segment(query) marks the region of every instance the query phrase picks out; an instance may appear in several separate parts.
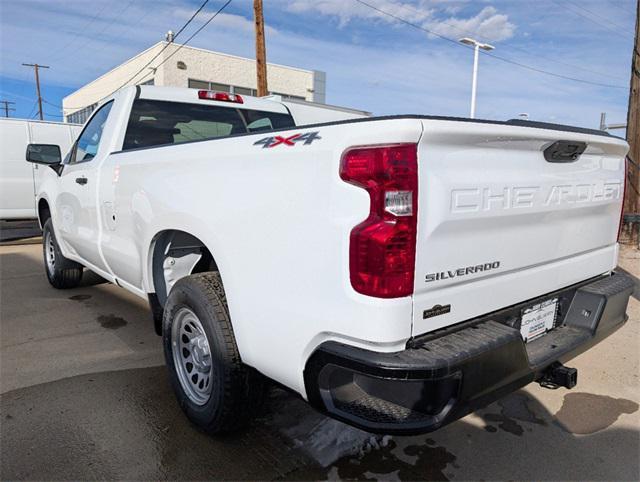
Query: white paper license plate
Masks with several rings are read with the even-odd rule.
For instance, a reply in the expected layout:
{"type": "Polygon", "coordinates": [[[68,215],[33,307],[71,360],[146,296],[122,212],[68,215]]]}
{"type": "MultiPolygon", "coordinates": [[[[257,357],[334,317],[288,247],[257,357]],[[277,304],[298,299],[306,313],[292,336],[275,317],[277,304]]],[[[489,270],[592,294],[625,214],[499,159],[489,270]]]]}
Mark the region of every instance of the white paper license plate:
{"type": "Polygon", "coordinates": [[[545,334],[553,328],[557,311],[558,298],[554,298],[532,306],[523,310],[521,318],[521,336],[525,342],[529,342],[545,334]]]}

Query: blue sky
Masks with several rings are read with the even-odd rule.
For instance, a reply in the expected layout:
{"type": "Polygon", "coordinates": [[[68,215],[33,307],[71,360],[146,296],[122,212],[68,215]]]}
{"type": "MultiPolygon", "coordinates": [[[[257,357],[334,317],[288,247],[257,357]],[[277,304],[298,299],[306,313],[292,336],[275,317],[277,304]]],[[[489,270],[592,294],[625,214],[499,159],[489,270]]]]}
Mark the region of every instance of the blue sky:
{"type": "MultiPolygon", "coordinates": [[[[551,76],[485,55],[480,58],[477,118],[508,119],[526,111],[533,120],[598,127],[600,112],[607,112],[609,122],[625,122],[626,116],[636,0],[364,0],[369,4],[423,28],[415,28],[351,0],[264,0],[267,28],[267,54],[270,62],[327,72],[327,102],[362,109],[381,115],[404,113],[467,116],[469,111],[472,59],[472,51],[433,34],[455,39],[469,35],[491,43],[497,48],[493,53],[508,61],[605,86],[595,85],[551,76]]],[[[0,99],[16,102],[15,117],[29,117],[35,114],[35,88],[32,70],[20,64],[38,62],[52,67],[41,74],[46,118],[60,121],[61,98],[161,39],[169,28],[177,31],[203,0],[0,0],[0,99]]],[[[251,0],[236,0],[192,41],[190,45],[248,57],[254,54],[251,0]]],[[[176,42],[188,38],[224,1],[212,0],[176,42]]]]}

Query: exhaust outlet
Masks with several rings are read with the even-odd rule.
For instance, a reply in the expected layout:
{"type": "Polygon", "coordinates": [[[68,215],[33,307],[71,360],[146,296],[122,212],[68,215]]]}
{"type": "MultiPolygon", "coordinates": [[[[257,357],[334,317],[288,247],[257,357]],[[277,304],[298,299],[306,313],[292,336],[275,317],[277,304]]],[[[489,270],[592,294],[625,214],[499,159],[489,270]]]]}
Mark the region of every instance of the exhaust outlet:
{"type": "Polygon", "coordinates": [[[570,389],[574,388],[577,384],[577,369],[564,366],[561,362],[555,362],[546,369],[538,382],[543,388],[555,389],[559,387],[570,389]]]}

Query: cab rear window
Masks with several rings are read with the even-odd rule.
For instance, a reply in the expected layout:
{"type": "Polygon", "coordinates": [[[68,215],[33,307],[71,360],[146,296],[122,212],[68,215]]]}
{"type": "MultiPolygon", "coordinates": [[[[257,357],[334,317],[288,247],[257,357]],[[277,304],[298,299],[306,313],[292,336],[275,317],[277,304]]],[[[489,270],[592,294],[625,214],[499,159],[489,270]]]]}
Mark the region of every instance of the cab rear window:
{"type": "Polygon", "coordinates": [[[292,127],[295,125],[292,117],[288,114],[197,104],[138,99],[133,104],[123,144],[123,150],[205,140],[240,134],[292,127]]]}

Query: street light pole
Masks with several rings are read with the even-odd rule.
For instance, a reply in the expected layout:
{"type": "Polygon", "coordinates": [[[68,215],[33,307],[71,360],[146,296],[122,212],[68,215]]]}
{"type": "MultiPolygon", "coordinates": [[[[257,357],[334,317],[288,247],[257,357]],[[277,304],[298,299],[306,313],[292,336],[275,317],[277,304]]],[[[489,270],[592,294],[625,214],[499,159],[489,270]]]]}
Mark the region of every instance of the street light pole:
{"type": "Polygon", "coordinates": [[[495,49],[492,45],[479,42],[473,39],[469,38],[462,38],[458,42],[474,47],[474,60],[473,69],[472,86],[471,101],[470,118],[475,118],[476,105],[477,87],[478,64],[479,54],[479,50],[482,49],[488,51],[495,49]]]}
{"type": "Polygon", "coordinates": [[[477,88],[478,57],[479,55],[479,45],[475,43],[474,50],[474,62],[473,69],[472,86],[471,103],[470,114],[470,118],[475,118],[477,88]]]}

